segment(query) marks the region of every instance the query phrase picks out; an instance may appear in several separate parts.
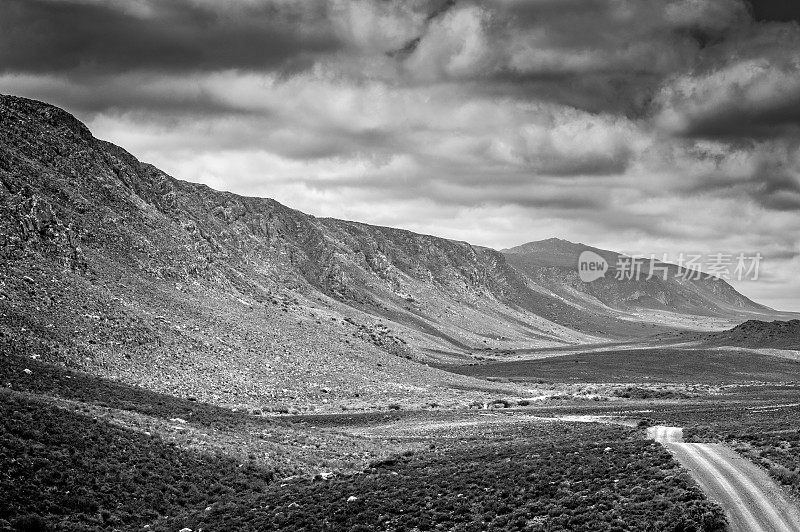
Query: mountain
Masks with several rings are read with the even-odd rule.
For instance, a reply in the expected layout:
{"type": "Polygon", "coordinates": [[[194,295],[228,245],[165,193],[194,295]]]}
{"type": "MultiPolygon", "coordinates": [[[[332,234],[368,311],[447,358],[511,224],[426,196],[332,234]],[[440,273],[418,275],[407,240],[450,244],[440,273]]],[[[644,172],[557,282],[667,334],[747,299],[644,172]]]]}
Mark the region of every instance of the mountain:
{"type": "Polygon", "coordinates": [[[715,276],[691,271],[679,266],[649,259],[641,261],[641,275],[631,275],[630,258],[622,254],[554,238],[503,250],[506,260],[532,281],[562,298],[575,304],[596,305],[616,311],[639,313],[654,310],[684,314],[727,318],[762,313],[769,316],[774,310],[755,303],[738,292],[722,279],[715,276]],[[588,282],[581,281],[578,269],[579,256],[584,252],[593,252],[608,262],[609,270],[604,277],[588,282]]]}
{"type": "Polygon", "coordinates": [[[171,394],[229,405],[285,407],[354,408],[431,396],[458,403],[471,393],[523,393],[433,369],[425,363],[463,361],[496,351],[599,342],[672,330],[672,326],[645,320],[629,311],[650,297],[674,312],[701,312],[741,322],[743,312],[766,312],[721,281],[708,280],[683,287],[669,285],[663,298],[656,283],[637,287],[606,281],[581,285],[567,259],[570,243],[538,244],[504,252],[407,231],[306,215],[270,199],[250,198],[175,179],[111,143],[95,139],[85,125],[64,110],[44,103],[12,96],[0,96],[0,347],[6,353],[34,357],[171,394]],[[645,294],[631,299],[639,288],[645,294]]]}

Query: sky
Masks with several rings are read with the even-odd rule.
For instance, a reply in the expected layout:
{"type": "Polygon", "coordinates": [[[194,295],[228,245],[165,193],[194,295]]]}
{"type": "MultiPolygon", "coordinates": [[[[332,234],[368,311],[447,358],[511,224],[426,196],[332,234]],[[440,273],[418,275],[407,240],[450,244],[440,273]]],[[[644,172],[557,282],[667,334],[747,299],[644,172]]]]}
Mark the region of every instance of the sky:
{"type": "Polygon", "coordinates": [[[269,197],[307,213],[399,227],[499,249],[553,236],[632,254],[679,257],[729,255],[760,256],[757,279],[730,282],[747,296],[778,309],[800,311],[800,8],[787,1],[705,0],[253,0],[0,0],[0,92],[40,99],[65,108],[87,124],[96,137],[111,141],[178,178],[245,195],[269,197]]]}

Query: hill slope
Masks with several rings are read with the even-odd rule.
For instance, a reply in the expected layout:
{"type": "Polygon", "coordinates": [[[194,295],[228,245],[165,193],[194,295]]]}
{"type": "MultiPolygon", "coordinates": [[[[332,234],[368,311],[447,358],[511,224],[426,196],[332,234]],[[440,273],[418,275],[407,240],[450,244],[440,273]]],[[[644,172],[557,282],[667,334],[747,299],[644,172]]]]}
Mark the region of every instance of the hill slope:
{"type": "MultiPolygon", "coordinates": [[[[248,198],[175,179],[114,145],[94,138],[84,124],[59,108],[23,98],[0,95],[0,347],[180,396],[193,395],[215,403],[257,405],[270,404],[374,406],[376,402],[435,396],[458,402],[476,383],[411,361],[458,360],[486,348],[505,349],[593,342],[653,333],[630,316],[594,302],[566,297],[558,284],[517,262],[512,254],[401,230],[306,215],[268,199],[248,198]]],[[[720,306],[718,315],[735,316],[720,306]]],[[[759,308],[744,300],[741,308],[759,308]]]]}
{"type": "Polygon", "coordinates": [[[749,320],[728,330],[707,333],[687,332],[679,334],[675,338],[682,341],[698,341],[701,346],[724,346],[729,347],[762,348],[800,351],[800,319],[794,319],[786,321],[778,320],[769,322],[757,320],[749,320]]]}

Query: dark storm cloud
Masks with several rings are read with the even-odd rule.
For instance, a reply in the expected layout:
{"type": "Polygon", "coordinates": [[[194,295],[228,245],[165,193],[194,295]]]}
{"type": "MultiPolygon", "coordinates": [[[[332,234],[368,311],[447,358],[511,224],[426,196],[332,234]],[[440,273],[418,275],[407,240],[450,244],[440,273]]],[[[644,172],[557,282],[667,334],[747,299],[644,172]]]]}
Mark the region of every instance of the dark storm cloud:
{"type": "Polygon", "coordinates": [[[800,95],[793,95],[784,101],[777,102],[773,105],[764,105],[755,107],[742,102],[738,105],[734,104],[707,115],[698,117],[692,121],[680,133],[687,137],[714,139],[726,139],[733,140],[745,138],[754,139],[800,137],[800,95]]]}
{"type": "MultiPolygon", "coordinates": [[[[767,174],[761,173],[751,184],[753,190],[748,195],[766,209],[780,211],[800,211],[800,177],[791,175],[779,168],[775,173],[767,174]]],[[[768,168],[764,171],[769,172],[768,168]]]]}
{"type": "Polygon", "coordinates": [[[713,108],[686,115],[684,126],[677,129],[676,133],[683,137],[734,141],[746,139],[760,140],[771,139],[800,138],[800,96],[796,92],[800,85],[788,87],[785,93],[778,95],[762,95],[754,99],[749,99],[741,93],[725,101],[721,101],[713,108]]]}
{"type": "Polygon", "coordinates": [[[86,76],[66,82],[62,78],[32,76],[16,79],[16,83],[28,97],[41,100],[65,108],[87,120],[99,114],[111,112],[157,114],[163,121],[188,116],[200,119],[216,116],[248,115],[252,118],[266,113],[243,106],[190,82],[170,86],[161,82],[162,88],[158,90],[159,76],[138,74],[134,76],[86,76]]]}
{"type": "Polygon", "coordinates": [[[466,0],[458,3],[431,24],[398,55],[410,73],[425,81],[440,79],[475,80],[477,91],[532,100],[547,100],[594,112],[608,111],[638,118],[645,114],[656,89],[674,74],[692,68],[702,60],[703,50],[732,39],[751,23],[745,3],[739,0],[651,2],[599,0],[505,0],[489,3],[466,0]]]}
{"type": "Polygon", "coordinates": [[[672,133],[682,137],[728,141],[800,138],[800,65],[797,61],[797,54],[800,49],[800,26],[796,23],[751,23],[735,34],[735,38],[704,51],[694,69],[675,73],[654,96],[653,111],[660,125],[672,133]]]}
{"type": "Polygon", "coordinates": [[[298,2],[296,7],[283,3],[280,7],[272,3],[254,4],[212,3],[202,4],[188,0],[172,0],[168,2],[90,2],[78,0],[0,0],[0,72],[53,73],[75,71],[94,73],[117,73],[139,70],[162,72],[179,72],[226,69],[281,70],[292,71],[307,68],[313,54],[323,54],[341,47],[326,20],[325,3],[298,2]]]}
{"type": "MultiPolygon", "coordinates": [[[[791,142],[785,149],[759,153],[754,162],[742,175],[732,176],[726,171],[722,170],[699,176],[688,185],[677,188],[680,193],[692,196],[699,194],[714,198],[724,197],[746,199],[767,210],[776,211],[800,211],[800,165],[793,161],[790,154],[796,150],[797,145],[791,142]]],[[[756,151],[764,148],[754,147],[756,151]]]]}
{"type": "Polygon", "coordinates": [[[309,188],[319,191],[328,191],[340,189],[356,190],[376,200],[389,196],[394,199],[410,200],[420,198],[420,190],[425,189],[425,198],[444,206],[514,206],[523,208],[556,211],[564,213],[571,212],[574,217],[584,213],[598,214],[605,208],[607,199],[602,192],[587,189],[582,191],[574,190],[568,191],[543,183],[536,185],[528,181],[497,183],[501,180],[507,180],[507,176],[488,175],[483,172],[465,176],[461,173],[456,176],[447,176],[439,174],[425,178],[417,177],[405,180],[393,176],[367,175],[357,178],[342,179],[334,181],[316,181],[308,183],[309,188]],[[481,183],[473,186],[472,182],[481,183]]]}
{"type": "Polygon", "coordinates": [[[749,0],[749,5],[755,19],[760,22],[800,22],[800,6],[795,2],[784,0],[749,0]]]}
{"type": "Polygon", "coordinates": [[[721,178],[715,178],[707,179],[690,188],[689,193],[700,193],[711,194],[717,197],[726,194],[735,197],[747,197],[766,209],[780,211],[800,211],[800,184],[797,179],[785,174],[781,174],[768,177],[762,174],[756,177],[743,181],[738,181],[721,178]]]}
{"type": "Polygon", "coordinates": [[[747,5],[739,0],[716,0],[712,2],[673,1],[669,2],[654,2],[603,0],[506,0],[503,4],[514,25],[521,28],[542,26],[553,27],[552,41],[565,46],[602,45],[624,42],[631,35],[646,37],[651,41],[670,37],[689,38],[701,44],[720,39],[748,22],[747,5]]]}
{"type": "Polygon", "coordinates": [[[492,81],[478,86],[475,91],[488,96],[501,97],[510,97],[520,100],[538,99],[584,110],[591,113],[609,112],[634,119],[643,116],[649,109],[653,93],[663,81],[663,73],[613,71],[600,73],[576,72],[541,72],[522,74],[510,71],[504,71],[497,74],[492,81]]]}

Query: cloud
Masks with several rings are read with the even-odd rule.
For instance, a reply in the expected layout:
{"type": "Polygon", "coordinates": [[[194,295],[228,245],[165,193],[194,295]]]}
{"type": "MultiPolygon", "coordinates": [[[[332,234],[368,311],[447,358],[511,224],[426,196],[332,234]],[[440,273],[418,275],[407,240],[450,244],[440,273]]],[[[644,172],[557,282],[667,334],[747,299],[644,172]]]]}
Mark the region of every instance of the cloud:
{"type": "MultiPolygon", "coordinates": [[[[166,120],[180,116],[205,117],[244,114],[259,114],[258,110],[242,101],[230,92],[226,94],[211,91],[194,75],[177,76],[152,73],[133,72],[114,75],[89,75],[78,78],[53,74],[9,73],[0,75],[0,86],[6,92],[35,98],[67,108],[86,119],[98,114],[129,112],[144,114],[157,114],[166,120]]],[[[224,72],[211,77],[225,77],[224,72]]]]}
{"type": "Polygon", "coordinates": [[[62,105],[87,123],[94,133],[181,178],[248,195],[267,196],[313,214],[391,225],[500,248],[551,235],[633,253],[761,250],[771,265],[771,287],[756,286],[760,297],[778,298],[780,281],[791,289],[800,249],[800,121],[800,29],[787,9],[772,12],[739,0],[643,2],[639,0],[327,0],[316,2],[285,0],[246,0],[234,3],[205,0],[0,0],[0,90],[62,105]]]}
{"type": "Polygon", "coordinates": [[[3,15],[0,19],[0,68],[4,72],[48,73],[69,72],[78,74],[121,73],[137,70],[156,72],[186,72],[221,69],[264,69],[294,71],[308,67],[313,55],[335,52],[342,46],[329,21],[326,3],[277,1],[231,3],[185,0],[158,1],[141,0],[137,2],[68,0],[2,0],[3,15]]]}
{"type": "Polygon", "coordinates": [[[746,3],[738,0],[728,0],[711,3],[689,0],[651,3],[625,0],[553,1],[499,0],[493,3],[461,1],[425,28],[400,56],[405,74],[415,81],[450,80],[475,81],[482,90],[533,100],[544,99],[595,112],[605,111],[622,112],[632,116],[644,114],[655,89],[674,72],[688,69],[696,64],[704,48],[724,40],[750,24],[746,3]]]}
{"type": "Polygon", "coordinates": [[[246,74],[233,71],[209,74],[182,76],[125,75],[80,85],[53,76],[10,75],[0,76],[0,82],[16,92],[33,95],[78,111],[84,116],[112,116],[125,126],[114,128],[113,136],[147,127],[153,131],[151,144],[176,149],[260,150],[295,159],[344,158],[382,159],[405,153],[419,164],[421,180],[432,173],[472,185],[493,174],[501,182],[531,180],[538,176],[606,176],[625,172],[637,145],[644,142],[636,125],[614,115],[589,113],[553,104],[530,104],[476,96],[456,85],[407,88],[395,87],[382,81],[362,82],[356,85],[324,73],[308,73],[285,79],[275,74],[246,74]]]}
{"type": "Polygon", "coordinates": [[[755,19],[762,22],[766,21],[771,22],[777,21],[782,22],[800,22],[800,6],[794,3],[781,0],[749,0],[749,6],[753,13],[755,19]]]}
{"type": "Polygon", "coordinates": [[[705,178],[687,191],[690,195],[699,193],[719,197],[735,197],[746,198],[753,201],[768,210],[783,211],[800,211],[800,175],[797,171],[791,172],[778,163],[762,161],[757,165],[757,173],[750,175],[745,179],[731,179],[727,176],[713,175],[705,178]]]}
{"type": "Polygon", "coordinates": [[[331,4],[330,15],[336,34],[353,49],[366,51],[378,55],[394,51],[404,46],[421,32],[430,16],[428,12],[429,7],[428,2],[409,0],[405,2],[366,2],[358,0],[334,0],[331,4]]]}
{"type": "Polygon", "coordinates": [[[494,51],[489,39],[487,28],[489,21],[489,12],[479,6],[469,6],[461,8],[453,9],[433,21],[413,51],[405,61],[406,70],[415,78],[425,81],[446,78],[467,78],[479,76],[492,68],[494,51]]]}
{"type": "Polygon", "coordinates": [[[656,117],[656,125],[673,134],[689,137],[718,139],[800,137],[800,54],[791,60],[779,65],[769,58],[750,59],[726,65],[701,75],[689,74],[680,76],[661,90],[656,99],[657,105],[660,109],[656,117]]]}

